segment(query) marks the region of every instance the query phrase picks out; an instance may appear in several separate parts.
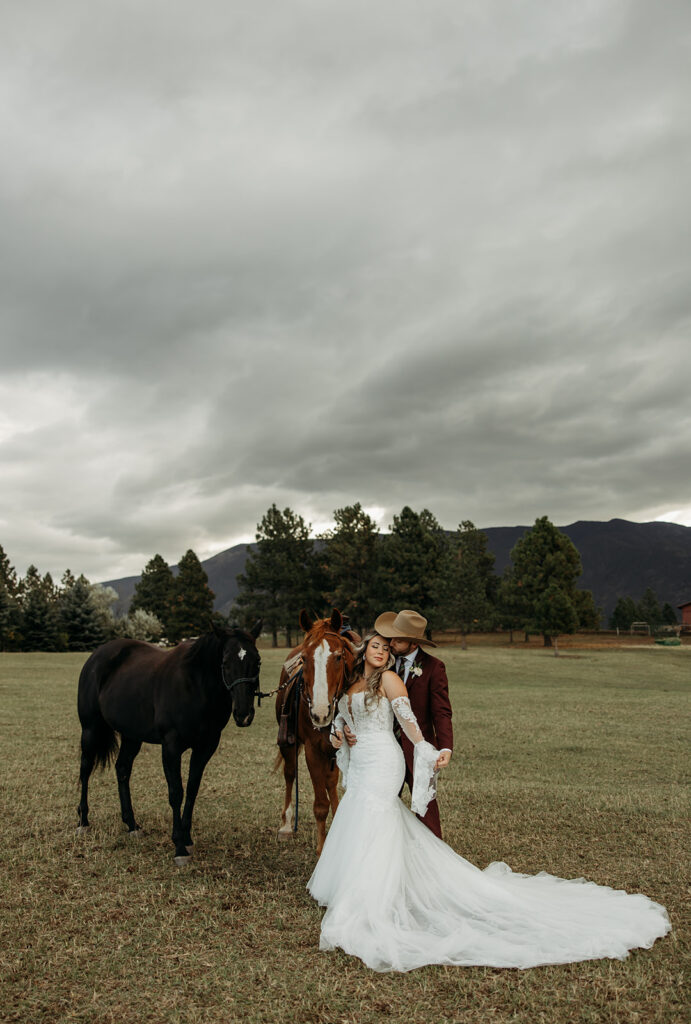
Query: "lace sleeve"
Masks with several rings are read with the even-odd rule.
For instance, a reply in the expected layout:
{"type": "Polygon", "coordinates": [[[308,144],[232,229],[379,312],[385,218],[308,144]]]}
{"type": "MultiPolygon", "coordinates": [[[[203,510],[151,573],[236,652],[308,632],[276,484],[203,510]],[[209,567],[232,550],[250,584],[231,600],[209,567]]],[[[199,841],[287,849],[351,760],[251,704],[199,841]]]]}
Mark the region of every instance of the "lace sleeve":
{"type": "Polygon", "coordinates": [[[346,721],[343,715],[339,712],[336,716],[333,722],[333,732],[340,731],[344,738],[340,747],[335,751],[337,764],[342,776],[341,780],[343,788],[347,788],[347,780],[350,756],[350,749],[348,744],[345,739],[344,730],[346,721]]]}
{"type": "Polygon", "coordinates": [[[411,707],[409,698],[405,696],[401,696],[393,699],[391,705],[393,711],[403,731],[408,739],[415,744],[423,740],[423,736],[411,707]]]}
{"type": "Polygon", "coordinates": [[[435,766],[439,753],[435,747],[424,739],[407,697],[401,696],[394,699],[391,703],[392,709],[404,733],[414,745],[413,782],[411,801],[411,809],[422,817],[425,813],[429,804],[436,796],[436,775],[435,766]]]}
{"type": "Polygon", "coordinates": [[[345,719],[343,715],[338,711],[334,717],[331,729],[331,736],[338,732],[344,733],[345,719]]]}

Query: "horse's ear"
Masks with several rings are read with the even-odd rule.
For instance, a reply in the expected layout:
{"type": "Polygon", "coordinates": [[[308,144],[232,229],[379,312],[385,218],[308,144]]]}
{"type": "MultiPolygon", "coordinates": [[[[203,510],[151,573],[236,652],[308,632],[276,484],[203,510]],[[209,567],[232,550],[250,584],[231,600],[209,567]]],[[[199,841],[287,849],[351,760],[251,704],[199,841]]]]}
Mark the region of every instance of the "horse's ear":
{"type": "Polygon", "coordinates": [[[346,638],[354,649],[362,643],[362,637],[352,629],[347,629],[340,634],[346,638]]]}
{"type": "Polygon", "coordinates": [[[341,613],[338,609],[334,608],[332,611],[330,622],[332,628],[334,632],[339,633],[343,624],[343,618],[341,613]]]}
{"type": "Polygon", "coordinates": [[[300,612],[299,619],[299,624],[302,630],[306,633],[311,630],[314,623],[310,615],[307,610],[303,608],[300,612]]]}
{"type": "Polygon", "coordinates": [[[263,619],[258,619],[250,630],[250,634],[255,641],[259,637],[263,624],[263,619]]]}

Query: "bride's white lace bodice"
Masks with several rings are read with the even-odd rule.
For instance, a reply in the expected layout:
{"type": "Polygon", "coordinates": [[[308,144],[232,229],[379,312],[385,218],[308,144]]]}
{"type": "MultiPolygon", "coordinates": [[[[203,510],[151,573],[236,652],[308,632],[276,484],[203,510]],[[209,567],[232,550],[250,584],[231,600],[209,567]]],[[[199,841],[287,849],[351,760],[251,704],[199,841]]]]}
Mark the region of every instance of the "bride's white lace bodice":
{"type": "Polygon", "coordinates": [[[385,698],[373,701],[368,705],[365,700],[365,691],[359,691],[348,695],[342,695],[338,705],[338,711],[340,715],[356,735],[364,735],[369,732],[389,731],[393,730],[393,713],[391,703],[385,698]]]}
{"type": "MultiPolygon", "coordinates": [[[[409,698],[405,696],[397,697],[391,702],[383,695],[377,700],[366,701],[366,691],[358,691],[340,697],[334,729],[342,732],[346,724],[359,742],[366,741],[369,736],[383,736],[390,742],[396,742],[393,735],[394,715],[405,734],[414,745],[414,780],[411,797],[411,807],[417,814],[424,815],[430,801],[436,797],[436,774],[435,767],[438,756],[436,748],[424,739],[410,704],[409,698]]],[[[356,745],[350,749],[345,741],[337,752],[337,761],[342,774],[343,787],[347,787],[351,756],[355,756],[356,745]]]]}

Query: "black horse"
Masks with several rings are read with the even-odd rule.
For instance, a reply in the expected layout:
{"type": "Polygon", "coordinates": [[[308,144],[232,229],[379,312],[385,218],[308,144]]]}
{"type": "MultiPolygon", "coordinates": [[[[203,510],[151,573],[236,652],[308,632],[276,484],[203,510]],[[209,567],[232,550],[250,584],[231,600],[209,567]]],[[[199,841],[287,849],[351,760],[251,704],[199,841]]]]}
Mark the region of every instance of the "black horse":
{"type": "Polygon", "coordinates": [[[123,821],[132,833],[139,831],[133,812],[129,784],[133,762],[143,742],[160,744],[173,818],[172,839],[175,845],[175,862],[181,866],[190,859],[192,848],[191,825],[193,810],[204,769],[219,744],[221,733],[232,713],[238,727],[250,726],[254,716],[254,698],[258,690],[260,659],[255,643],[262,625],[261,620],[249,631],[216,628],[193,641],[186,641],[167,651],[144,642],[128,639],[115,639],[96,649],[83,666],[78,686],[78,712],[82,727],[79,818],[81,827],[88,827],[88,780],[96,764],[104,767],[118,751],[116,732],[120,734],[119,752],[115,764],[123,821]],[[183,795],[181,754],[192,747],[184,811],[180,813],[183,795]]]}

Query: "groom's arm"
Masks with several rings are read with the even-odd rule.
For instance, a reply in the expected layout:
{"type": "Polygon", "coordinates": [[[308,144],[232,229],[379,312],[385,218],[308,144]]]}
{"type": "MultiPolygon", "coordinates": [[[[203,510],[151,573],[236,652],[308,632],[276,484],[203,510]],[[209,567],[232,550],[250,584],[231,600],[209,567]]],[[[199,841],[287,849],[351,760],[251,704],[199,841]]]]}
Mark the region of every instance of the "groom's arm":
{"type": "Polygon", "coordinates": [[[439,749],[450,753],[453,749],[452,711],[449,696],[448,681],[444,664],[436,658],[432,668],[429,685],[431,719],[433,724],[439,749]]]}

